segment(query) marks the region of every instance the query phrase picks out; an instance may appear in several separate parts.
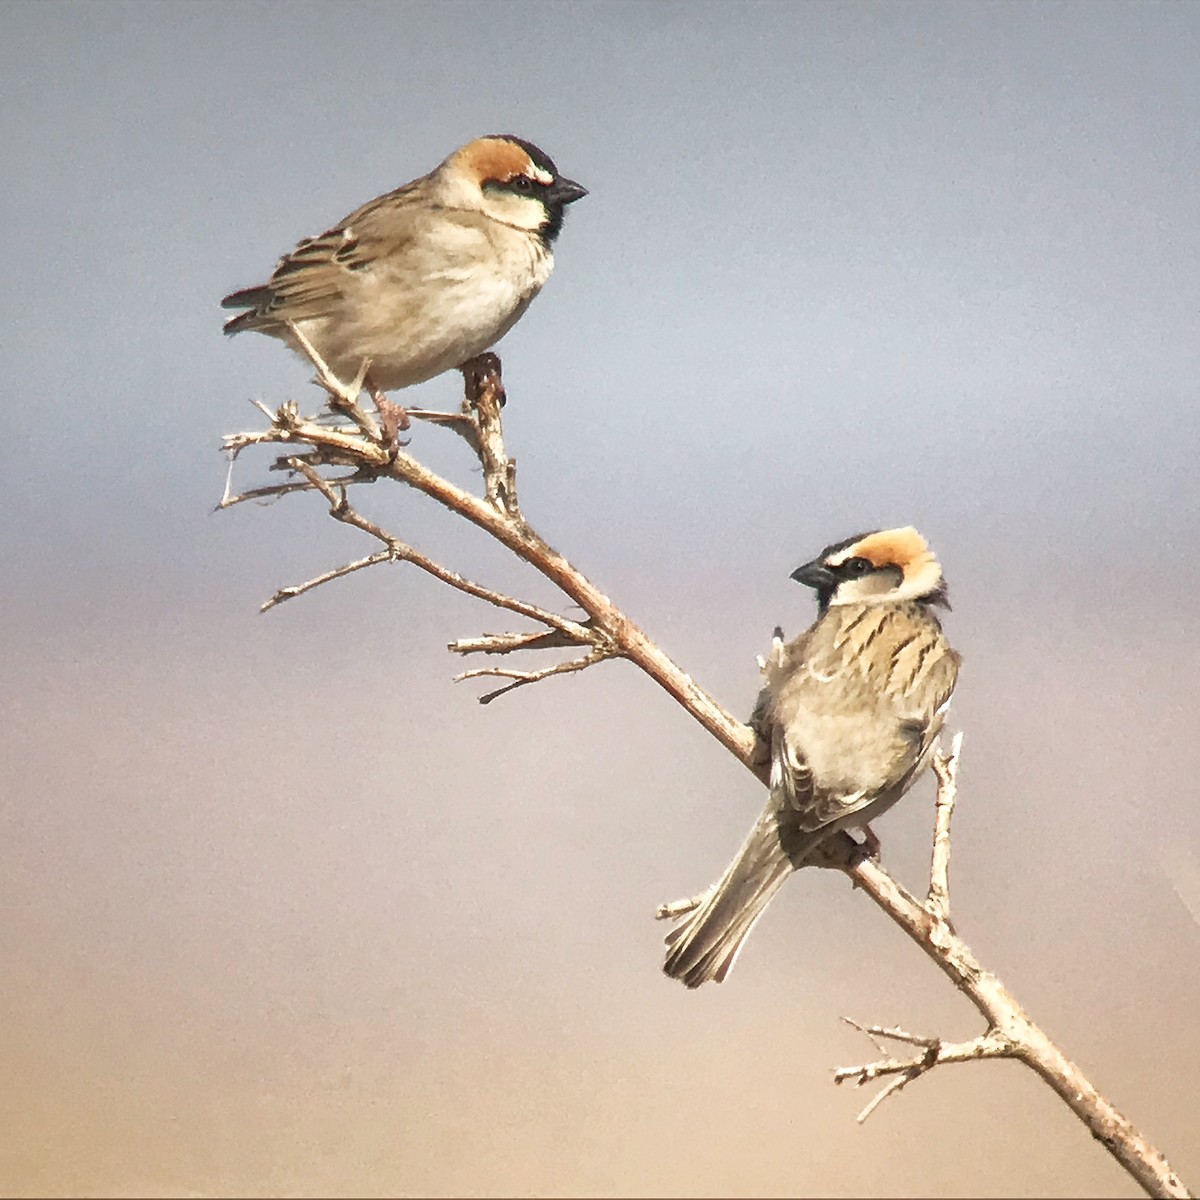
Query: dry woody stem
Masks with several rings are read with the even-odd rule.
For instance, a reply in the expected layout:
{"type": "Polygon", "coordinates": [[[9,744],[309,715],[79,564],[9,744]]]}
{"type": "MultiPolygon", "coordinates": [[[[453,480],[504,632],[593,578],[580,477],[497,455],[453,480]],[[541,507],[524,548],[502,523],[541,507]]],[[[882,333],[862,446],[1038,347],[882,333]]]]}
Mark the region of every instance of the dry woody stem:
{"type": "MultiPolygon", "coordinates": [[[[624,659],[645,673],[765,784],[766,770],[750,727],[735,718],[673,661],[599,589],[529,526],[518,501],[516,461],[507,454],[502,429],[503,390],[498,358],[488,353],[464,365],[465,397],[459,413],[407,411],[381,399],[372,413],[361,405],[368,362],[349,385],[337,379],[310,346],[305,346],[326,396],[328,412],[309,418],[291,401],[272,412],[260,404],[269,427],[225,438],[231,473],[219,508],[311,491],[323,498],[333,519],[358,529],[377,543],[374,552],[277,591],[263,606],[264,611],[357,571],[391,563],[411,565],[449,587],[534,624],[534,628],[457,638],[447,648],[464,657],[571,651],[574,656],[526,669],[484,664],[464,671],[458,679],[494,678],[503,684],[479,697],[484,704],[515,689],[563,675],[574,675],[609,659],[624,659]],[[414,489],[496,539],[553,584],[584,616],[578,620],[472,581],[364,516],[349,500],[354,486],[387,479],[414,489]],[[420,425],[450,429],[464,440],[482,468],[482,494],[458,485],[422,465],[399,437],[411,418],[420,425]],[[235,464],[242,452],[259,445],[276,449],[270,469],[281,474],[281,481],[236,492],[232,485],[235,464]]],[[[984,1017],[984,1030],[972,1040],[952,1042],[878,1024],[851,1023],[877,1044],[877,1060],[835,1070],[835,1083],[883,1084],[858,1117],[861,1122],[885,1099],[939,1066],[995,1058],[1015,1059],[1036,1072],[1149,1195],[1179,1197],[1190,1195],[1164,1158],[1098,1091],[1029,1017],[997,977],[984,969],[950,922],[950,822],[955,807],[961,735],[957,735],[948,754],[937,754],[933,766],[938,786],[931,868],[926,899],[920,902],[842,832],[829,841],[821,865],[839,869],[927,955],[984,1017]],[[905,1047],[903,1052],[889,1051],[883,1042],[905,1047]]],[[[661,907],[658,915],[681,915],[695,901],[685,900],[661,907]]]]}
{"type": "Polygon", "coordinates": [[[934,847],[928,898],[923,904],[897,882],[874,860],[865,859],[846,869],[853,880],[909,937],[972,1003],[987,1023],[984,1032],[970,1042],[949,1043],[879,1026],[852,1025],[871,1035],[923,1047],[923,1053],[902,1058],[887,1057],[860,1066],[837,1068],[834,1082],[852,1081],[859,1086],[886,1075],[893,1077],[859,1116],[861,1122],[888,1096],[940,1064],[988,1058],[1013,1058],[1031,1069],[1054,1090],[1097,1139],[1150,1196],[1185,1197],[1191,1194],[1160,1152],[1092,1085],[1082,1072],[1029,1017],[997,976],[985,970],[950,925],[948,875],[950,820],[956,799],[958,760],[962,737],[956,737],[950,755],[937,754],[933,767],[938,783],[934,847]]]}

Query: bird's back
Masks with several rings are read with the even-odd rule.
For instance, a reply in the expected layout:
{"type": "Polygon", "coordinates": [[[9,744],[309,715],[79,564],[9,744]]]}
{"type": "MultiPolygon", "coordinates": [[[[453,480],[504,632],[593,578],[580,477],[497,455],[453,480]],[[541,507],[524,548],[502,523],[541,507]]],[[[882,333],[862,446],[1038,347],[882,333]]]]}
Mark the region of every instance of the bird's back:
{"type": "Polygon", "coordinates": [[[767,691],[759,724],[771,738],[774,773],[783,804],[795,812],[800,829],[813,831],[839,818],[838,823],[892,790],[899,795],[926,760],[955,684],[960,658],[947,642],[936,617],[926,604],[915,601],[832,605],[807,632],[788,645],[768,668],[767,691]]]}

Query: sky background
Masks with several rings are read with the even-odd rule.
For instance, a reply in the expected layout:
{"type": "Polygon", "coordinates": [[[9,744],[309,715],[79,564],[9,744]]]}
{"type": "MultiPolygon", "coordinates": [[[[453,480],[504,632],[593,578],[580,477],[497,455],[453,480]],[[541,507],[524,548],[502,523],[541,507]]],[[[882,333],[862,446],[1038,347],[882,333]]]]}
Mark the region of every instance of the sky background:
{"type": "MultiPolygon", "coordinates": [[[[952,873],[959,933],[1195,1188],[1200,1177],[1200,814],[1196,784],[1200,496],[1200,7],[1194,4],[107,4],[9,3],[0,14],[6,279],[0,306],[4,406],[0,708],[0,1189],[7,1194],[1137,1194],[1050,1091],[1011,1063],[943,1068],[855,1126],[866,1093],[834,1089],[830,1069],[873,1056],[841,1015],[965,1039],[980,1030],[975,1013],[872,906],[832,873],[802,872],[775,901],[727,984],[690,993],[662,977],[658,902],[699,890],[718,874],[762,805],[761,789],[632,668],[613,663],[479,707],[444,643],[510,622],[404,568],[367,571],[260,617],[271,592],[369,551],[311,496],[219,513],[222,434],[262,424],[247,399],[318,401],[303,366],[269,338],[222,339],[219,297],[265,278],[279,253],[484,132],[513,131],[536,142],[592,194],[569,210],[552,281],[503,346],[507,428],[527,517],[732,711],[748,714],[772,626],[806,626],[812,599],[787,574],[827,543],[867,528],[916,523],[942,557],[955,605],[946,629],[966,659],[952,721],[966,731],[952,873]]],[[[373,518],[481,582],[548,600],[517,563],[408,492],[378,485],[361,502],[373,518]]],[[[879,826],[887,867],[914,889],[926,873],[933,789],[925,782],[879,826]]],[[[467,483],[471,464],[449,433],[418,428],[411,451],[467,483]]],[[[449,375],[408,394],[415,404],[454,406],[460,383],[449,375]]],[[[266,462],[245,460],[238,479],[264,483],[266,462]]]]}

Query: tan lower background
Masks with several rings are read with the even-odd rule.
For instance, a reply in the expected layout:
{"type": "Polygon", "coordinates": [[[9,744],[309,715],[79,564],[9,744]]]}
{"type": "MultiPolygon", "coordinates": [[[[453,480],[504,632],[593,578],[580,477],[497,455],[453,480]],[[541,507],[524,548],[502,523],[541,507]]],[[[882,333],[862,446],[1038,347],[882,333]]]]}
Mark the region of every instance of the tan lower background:
{"type": "MultiPolygon", "coordinates": [[[[98,636],[55,674],[28,671],[3,713],[9,741],[6,839],[0,853],[4,964],[2,1177],[10,1194],[948,1194],[1132,1194],[1131,1186],[1045,1087],[1009,1063],[945,1068],[890,1101],[860,1129],[852,1118],[869,1094],[832,1087],[830,1068],[869,1057],[869,1043],[839,1023],[840,1014],[963,1038],[979,1028],[971,1011],[872,907],[834,876],[806,872],[788,884],[726,985],[691,994],[661,977],[654,904],[705,884],[736,845],[760,798],[753,782],[630,672],[613,665],[478,709],[436,648],[429,590],[397,573],[377,589],[416,595],[401,661],[379,676],[339,657],[315,676],[284,638],[319,637],[339,604],[363,600],[355,585],[256,622],[231,665],[210,610],[195,623],[98,636]]],[[[960,931],[1106,1092],[1194,1177],[1200,1164],[1195,1088],[1200,933],[1155,854],[1173,841],[1173,875],[1185,885],[1196,819],[1171,792],[1193,753],[1178,678],[1197,667],[1197,648],[1101,690],[1096,645],[1064,635],[1053,655],[992,625],[993,645],[971,645],[956,716],[967,731],[952,880],[960,931]]],[[[932,797],[926,784],[881,825],[887,863],[914,887],[925,869],[932,797]]],[[[453,600],[441,634],[484,627],[453,600]]],[[[980,622],[949,617],[961,645],[980,622]]],[[[727,689],[752,695],[750,664],[727,689]]],[[[684,641],[701,637],[684,614],[673,622],[684,641]]],[[[359,616],[382,623],[385,611],[364,601],[359,616]]]]}

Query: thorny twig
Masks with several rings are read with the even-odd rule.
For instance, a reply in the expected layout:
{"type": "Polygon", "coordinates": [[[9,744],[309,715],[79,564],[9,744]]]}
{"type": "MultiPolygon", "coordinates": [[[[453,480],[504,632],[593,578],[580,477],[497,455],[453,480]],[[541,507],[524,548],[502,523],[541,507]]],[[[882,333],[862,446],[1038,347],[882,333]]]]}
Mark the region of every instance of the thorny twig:
{"type": "MultiPolygon", "coordinates": [[[[408,562],[453,588],[494,605],[544,623],[567,645],[596,644],[596,633],[582,624],[475,583],[441,565],[406,543],[402,542],[363,516],[349,504],[344,488],[321,477],[317,471],[302,459],[290,459],[289,464],[329,501],[331,514],[336,519],[360,529],[384,543],[387,550],[357,561],[276,593],[263,609],[355,570],[382,562],[408,562]]],[[[542,632],[538,637],[551,636],[542,632]]],[[[456,677],[468,678],[469,674],[456,677]]]]}
{"type": "MultiPolygon", "coordinates": [[[[835,1069],[834,1082],[839,1084],[851,1078],[858,1087],[883,1075],[892,1077],[857,1116],[860,1124],[887,1098],[940,1063],[968,1061],[986,1057],[1013,1057],[1012,1043],[993,1028],[969,1042],[947,1043],[939,1039],[909,1033],[898,1027],[862,1024],[848,1017],[842,1017],[845,1022],[871,1038],[882,1057],[873,1063],[835,1069]],[[922,1055],[904,1059],[888,1057],[879,1037],[923,1047],[922,1055]]],[[[935,822],[928,894],[924,908],[928,915],[926,934],[932,946],[944,945],[953,932],[949,921],[950,903],[948,875],[951,850],[950,826],[957,793],[957,773],[963,737],[960,731],[953,737],[949,753],[935,752],[931,765],[937,784],[935,822]]]]}
{"type": "Polygon", "coordinates": [[[348,386],[343,384],[328,367],[297,324],[289,319],[286,324],[291,335],[314,364],[317,373],[316,381],[329,395],[331,408],[347,415],[351,418],[365,437],[373,441],[380,441],[384,433],[359,406],[358,400],[371,365],[370,359],[363,359],[355,380],[348,386]]]}
{"type": "Polygon", "coordinates": [[[579,639],[563,633],[556,629],[544,632],[538,631],[514,633],[484,634],[478,637],[457,639],[446,646],[449,651],[460,654],[482,653],[487,654],[505,654],[520,650],[560,648],[579,644],[579,639]]]}
{"type": "MultiPolygon", "coordinates": [[[[852,1079],[858,1087],[881,1076],[892,1076],[856,1118],[860,1124],[887,1098],[940,1063],[968,1061],[986,1057],[1013,1057],[1012,1044],[993,1028],[969,1042],[947,1043],[939,1039],[909,1033],[898,1027],[862,1024],[848,1017],[842,1017],[845,1022],[870,1037],[883,1057],[873,1063],[835,1069],[834,1083],[852,1079]],[[921,1055],[905,1059],[889,1058],[878,1037],[924,1047],[921,1055]]],[[[928,894],[924,909],[928,913],[927,936],[932,945],[942,945],[953,933],[949,920],[950,904],[948,875],[951,850],[950,826],[957,793],[957,773],[963,737],[960,730],[953,737],[949,754],[936,750],[931,764],[937,783],[935,822],[928,894]]]]}
{"type": "Polygon", "coordinates": [[[278,589],[272,597],[260,606],[260,611],[265,612],[287,600],[297,597],[316,587],[364,568],[393,560],[391,551],[385,550],[323,573],[297,585],[287,586],[278,589]]]}
{"type": "Polygon", "coordinates": [[[948,874],[951,850],[950,825],[957,794],[957,772],[963,737],[962,731],[958,731],[952,740],[949,754],[936,753],[932,762],[932,768],[938,783],[935,828],[933,842],[929,888],[926,903],[927,909],[936,922],[949,923],[950,907],[948,874]]]}
{"type": "Polygon", "coordinates": [[[944,1063],[974,1061],[986,1058],[1013,1057],[1013,1048],[1010,1042],[995,1031],[990,1031],[968,1042],[953,1043],[909,1033],[900,1028],[875,1025],[865,1026],[849,1018],[842,1018],[845,1022],[868,1036],[884,1058],[859,1066],[836,1068],[833,1081],[838,1084],[851,1080],[857,1088],[882,1077],[890,1077],[887,1082],[857,1116],[858,1123],[862,1124],[884,1100],[936,1066],[944,1063]],[[884,1038],[924,1048],[921,1054],[902,1059],[887,1056],[879,1038],[884,1038]]]}
{"type": "MultiPolygon", "coordinates": [[[[458,653],[501,653],[559,645],[590,646],[585,656],[540,672],[512,672],[513,682],[484,700],[540,678],[579,670],[610,657],[625,657],[660,686],[761,781],[767,783],[767,766],[756,753],[755,731],[733,717],[679,667],[605,595],[528,525],[517,503],[515,462],[505,453],[500,420],[503,392],[494,355],[464,371],[468,391],[461,414],[411,414],[455,429],[474,450],[483,468],[485,488],[482,498],[433,473],[405,450],[386,421],[381,429],[356,405],[369,363],[352,386],[341,385],[308,347],[333,412],[350,416],[352,427],[301,418],[295,403],[284,404],[273,414],[258,404],[272,423],[268,430],[230,436],[224,443],[232,461],[254,444],[294,447],[274,464],[304,479],[234,495],[228,486],[220,507],[316,489],[329,501],[331,515],[374,536],[386,549],[277,594],[273,604],[363,567],[385,561],[408,561],[456,589],[539,622],[545,629],[531,633],[498,634],[450,643],[458,653]],[[389,477],[424,494],[491,536],[537,570],[585,612],[585,621],[576,622],[468,581],[368,521],[346,503],[346,485],[389,477]],[[351,467],[349,477],[325,478],[322,467],[351,467]]],[[[862,1121],[883,1099],[941,1063],[995,1057],[1016,1058],[1040,1076],[1149,1195],[1181,1197],[1190,1194],[1161,1153],[1126,1120],[1030,1018],[996,976],[986,971],[950,925],[948,881],[949,837],[958,750],[957,740],[948,758],[934,761],[939,784],[939,807],[928,899],[923,903],[896,882],[878,862],[860,855],[852,838],[841,832],[826,844],[821,865],[836,866],[922,950],[987,1020],[987,1032],[968,1042],[947,1043],[873,1025],[869,1032],[922,1047],[922,1053],[906,1058],[882,1057],[876,1062],[839,1070],[835,1078],[863,1083],[887,1076],[888,1084],[860,1115],[862,1121]]],[[[691,900],[664,907],[672,916],[686,911],[691,900]]]]}
{"type": "MultiPolygon", "coordinates": [[[[562,644],[590,647],[573,671],[610,657],[624,657],[637,665],[686,708],[726,747],[746,762],[754,742],[753,733],[702,690],[601,592],[528,525],[518,505],[515,462],[505,451],[501,421],[504,392],[495,355],[485,355],[464,366],[466,393],[462,415],[411,413],[415,417],[428,416],[463,433],[483,467],[484,495],[475,495],[428,469],[393,439],[367,421],[350,427],[302,417],[295,402],[284,403],[273,413],[258,405],[271,419],[270,429],[232,435],[224,443],[232,459],[251,446],[273,445],[297,448],[276,460],[275,468],[292,473],[288,483],[237,494],[229,487],[220,507],[230,507],[250,498],[265,499],[297,490],[319,490],[329,502],[331,515],[374,536],[389,549],[388,559],[411,562],[448,585],[499,607],[524,615],[557,633],[562,644]],[[389,477],[419,491],[495,538],[551,581],[586,614],[584,621],[576,621],[469,581],[369,521],[346,500],[344,482],[360,482],[389,477]],[[353,465],[351,479],[323,477],[322,467],[353,465]]],[[[340,383],[309,347],[320,385],[331,395],[330,408],[336,413],[348,412],[356,402],[361,381],[348,387],[340,383]]],[[[452,646],[459,654],[547,648],[535,635],[513,634],[506,644],[462,638],[452,646]]],[[[540,677],[568,673],[560,664],[540,677]]],[[[308,591],[318,580],[294,586],[308,591]]]]}
{"type": "Polygon", "coordinates": [[[614,652],[601,649],[594,649],[582,658],[563,662],[532,672],[525,672],[502,668],[490,667],[472,669],[455,676],[456,681],[482,677],[497,677],[510,679],[514,681],[480,697],[480,703],[485,704],[519,687],[556,675],[577,672],[597,663],[616,656],[614,652]]]}

